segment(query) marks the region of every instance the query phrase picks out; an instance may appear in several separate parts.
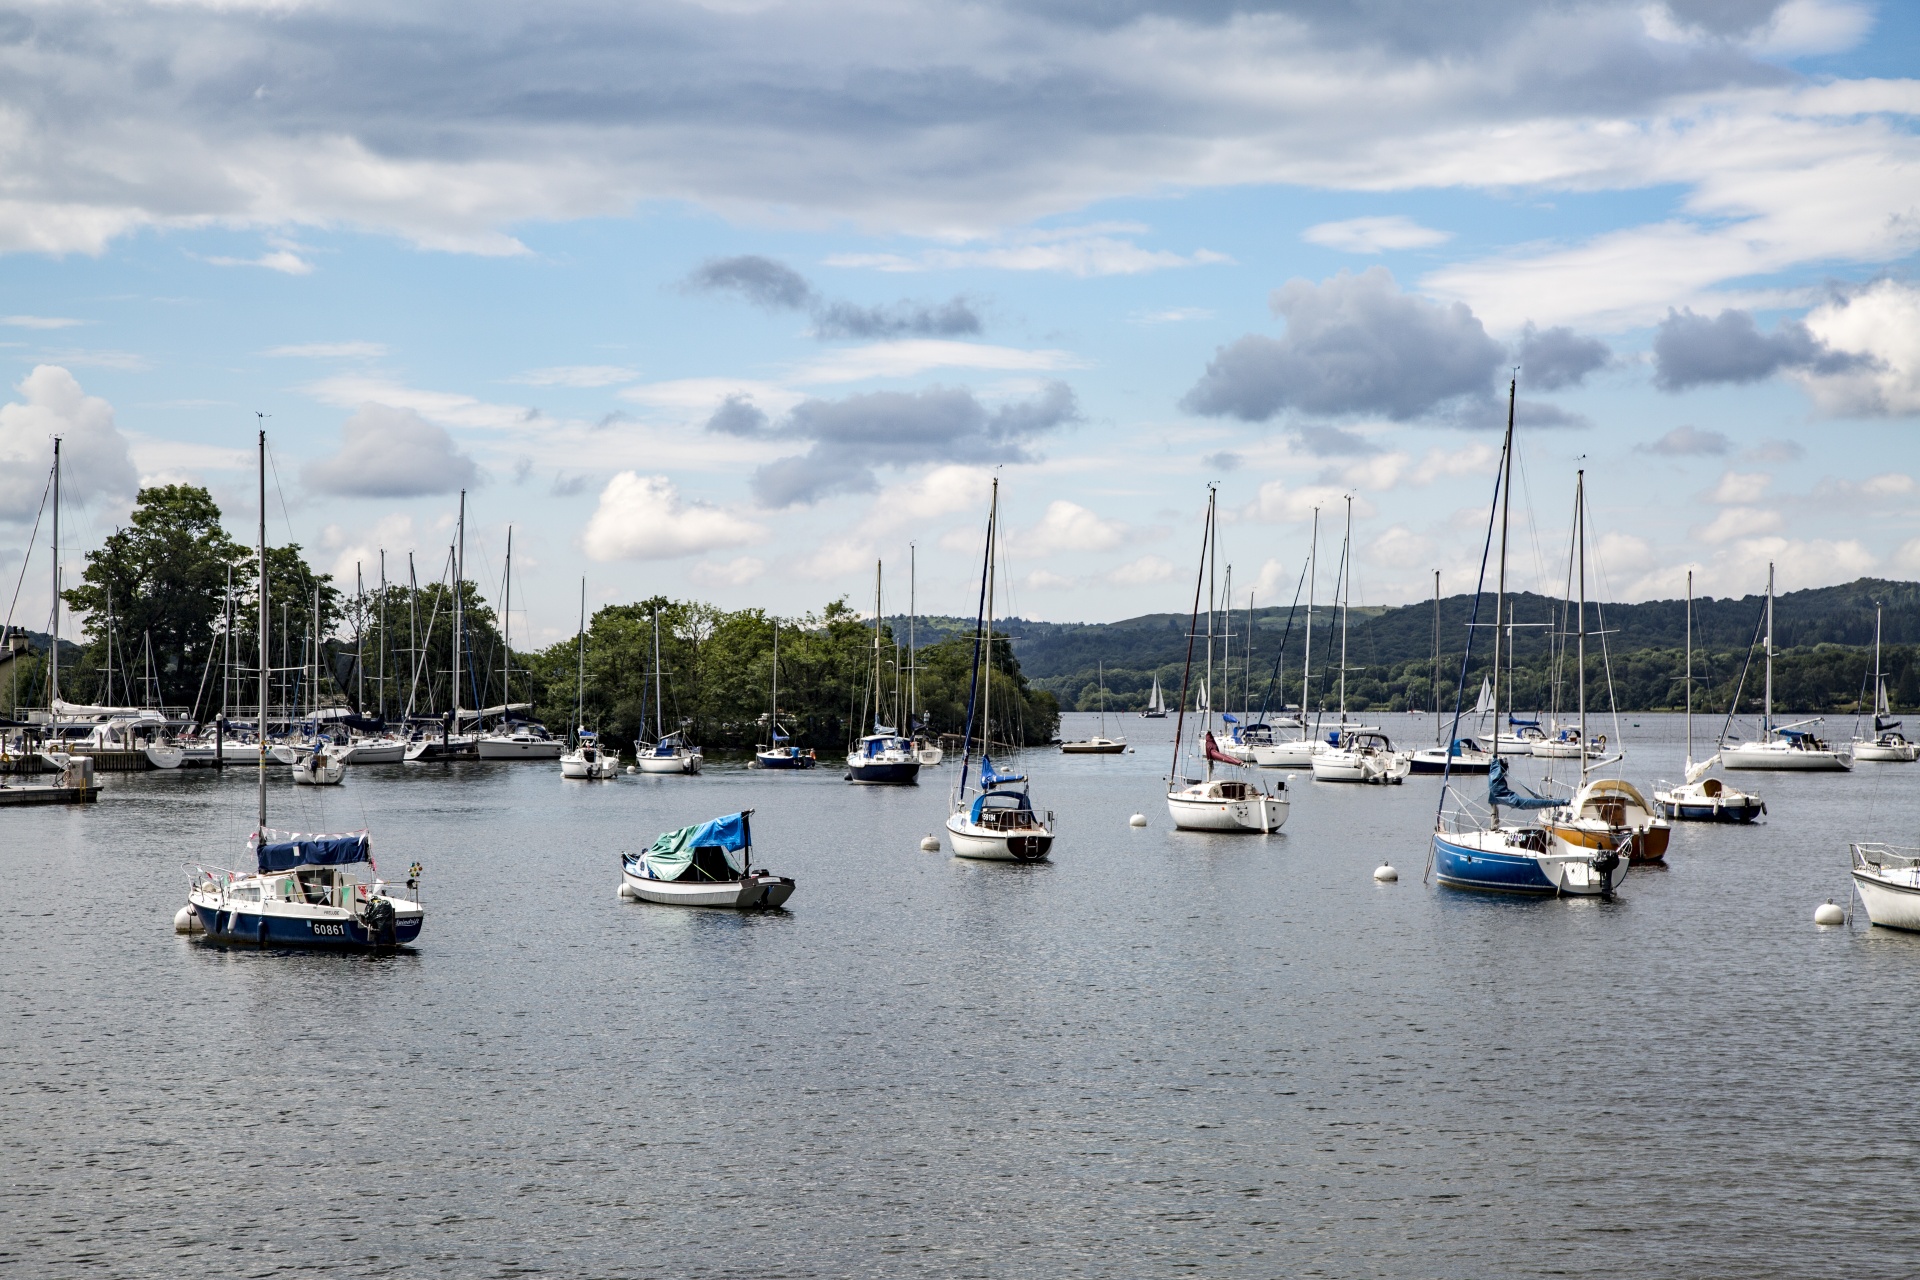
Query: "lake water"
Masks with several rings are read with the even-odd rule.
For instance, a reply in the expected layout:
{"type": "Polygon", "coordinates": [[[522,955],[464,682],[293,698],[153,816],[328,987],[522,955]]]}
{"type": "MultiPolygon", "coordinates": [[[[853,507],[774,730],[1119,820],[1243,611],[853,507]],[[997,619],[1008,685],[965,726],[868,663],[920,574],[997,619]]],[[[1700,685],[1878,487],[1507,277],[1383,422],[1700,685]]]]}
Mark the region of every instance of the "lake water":
{"type": "MultiPolygon", "coordinates": [[[[554,765],[360,768],[334,792],[275,787],[275,825],[371,829],[382,869],[425,862],[428,925],[417,953],[378,959],[224,950],[170,931],[191,864],[239,865],[253,810],[251,774],[110,775],[97,807],[0,811],[0,987],[5,1003],[0,1264],[23,1276],[1233,1276],[1896,1276],[1916,1271],[1915,1130],[1904,1114],[1920,1069],[1920,937],[1810,923],[1820,901],[1846,901],[1849,838],[1920,842],[1920,766],[1863,766],[1851,776],[1740,775],[1772,811],[1752,830],[1680,825],[1665,869],[1635,870],[1617,902],[1504,900],[1421,884],[1437,783],[1381,789],[1315,785],[1296,772],[1285,832],[1268,838],[1174,833],[1160,795],[1172,723],[1119,719],[1139,751],[1114,759],[1027,752],[1036,802],[1056,810],[1061,835],[1049,865],[972,864],[916,847],[944,819],[952,762],[915,789],[851,788],[834,768],[784,777],[713,764],[702,778],[563,784],[554,765]],[[761,916],[619,902],[617,856],[674,825],[753,807],[757,864],[799,879],[790,911],[761,916]],[[1390,858],[1404,878],[1382,886],[1369,873],[1390,858]]],[[[1679,769],[1679,720],[1640,715],[1623,773],[1644,785],[1679,769]]],[[[1395,735],[1431,741],[1432,721],[1386,718],[1395,735]]]]}

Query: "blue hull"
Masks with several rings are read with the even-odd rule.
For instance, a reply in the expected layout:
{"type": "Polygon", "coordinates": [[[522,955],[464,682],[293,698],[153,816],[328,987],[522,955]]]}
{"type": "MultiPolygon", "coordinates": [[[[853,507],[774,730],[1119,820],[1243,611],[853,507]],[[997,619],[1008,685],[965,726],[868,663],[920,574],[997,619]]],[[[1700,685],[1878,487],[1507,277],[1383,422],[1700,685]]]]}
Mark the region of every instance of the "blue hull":
{"type": "Polygon", "coordinates": [[[770,770],[801,770],[815,768],[818,760],[813,756],[769,755],[756,755],[757,767],[770,770]]]}
{"type": "Polygon", "coordinates": [[[845,780],[861,784],[904,785],[915,784],[920,767],[918,760],[900,763],[850,765],[845,780]]]}
{"type": "Polygon", "coordinates": [[[1440,883],[1459,888],[1512,893],[1550,895],[1558,893],[1558,886],[1547,877],[1536,860],[1525,856],[1485,852],[1461,846],[1435,835],[1433,839],[1436,876],[1440,883]]]}
{"type": "Polygon", "coordinates": [[[1765,811],[1764,804],[1747,807],[1677,804],[1660,806],[1670,819],[1679,820],[1745,824],[1756,821],[1765,811]]]}
{"type": "Polygon", "coordinates": [[[336,923],[199,907],[194,908],[209,942],[270,947],[345,950],[386,950],[413,945],[423,929],[423,918],[396,921],[391,941],[373,938],[358,922],[350,919],[336,923]]]}

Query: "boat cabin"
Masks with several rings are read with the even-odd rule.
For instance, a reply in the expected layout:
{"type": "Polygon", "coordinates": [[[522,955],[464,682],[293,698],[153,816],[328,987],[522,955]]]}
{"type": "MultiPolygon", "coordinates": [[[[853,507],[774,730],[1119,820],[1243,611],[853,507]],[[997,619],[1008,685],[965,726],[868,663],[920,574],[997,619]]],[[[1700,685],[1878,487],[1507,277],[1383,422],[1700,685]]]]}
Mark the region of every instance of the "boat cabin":
{"type": "Polygon", "coordinates": [[[1043,830],[1044,824],[1032,808],[1028,794],[1023,791],[1001,791],[997,790],[978,795],[973,802],[969,814],[969,820],[975,826],[991,831],[1043,830]]]}

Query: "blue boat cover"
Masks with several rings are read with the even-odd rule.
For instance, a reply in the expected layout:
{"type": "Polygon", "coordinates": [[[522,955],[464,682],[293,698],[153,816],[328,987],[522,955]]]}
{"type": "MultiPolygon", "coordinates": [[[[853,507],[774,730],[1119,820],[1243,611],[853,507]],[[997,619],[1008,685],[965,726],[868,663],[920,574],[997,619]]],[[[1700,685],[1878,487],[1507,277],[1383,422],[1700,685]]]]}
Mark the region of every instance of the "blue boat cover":
{"type": "Polygon", "coordinates": [[[1025,781],[1027,777],[1023,774],[1013,773],[1002,774],[996,771],[989,757],[982,755],[981,785],[985,787],[1025,781]]]}
{"type": "Polygon", "coordinates": [[[692,863],[695,850],[704,847],[715,847],[721,850],[729,867],[737,873],[744,873],[747,861],[739,855],[752,844],[747,814],[739,812],[659,835],[640,860],[648,877],[661,880],[677,880],[692,863]]]}
{"type": "Polygon", "coordinates": [[[256,849],[258,868],[261,873],[275,873],[294,869],[301,866],[336,866],[365,862],[371,864],[368,834],[364,832],[341,835],[306,835],[269,831],[267,841],[257,843],[256,849]]]}
{"type": "Polygon", "coordinates": [[[1488,778],[1488,802],[1495,806],[1524,810],[1552,808],[1559,804],[1557,800],[1540,797],[1523,787],[1517,792],[1507,779],[1508,764],[1504,758],[1496,757],[1491,763],[1488,778]]]}
{"type": "Polygon", "coordinates": [[[1030,810],[1030,802],[1026,792],[1004,792],[991,795],[983,793],[973,801],[969,816],[972,823],[979,825],[982,821],[983,813],[990,800],[994,801],[994,809],[1010,809],[1016,812],[1030,810]]]}
{"type": "Polygon", "coordinates": [[[1225,723],[1232,724],[1239,724],[1238,719],[1231,713],[1222,713],[1222,718],[1225,723]]]}

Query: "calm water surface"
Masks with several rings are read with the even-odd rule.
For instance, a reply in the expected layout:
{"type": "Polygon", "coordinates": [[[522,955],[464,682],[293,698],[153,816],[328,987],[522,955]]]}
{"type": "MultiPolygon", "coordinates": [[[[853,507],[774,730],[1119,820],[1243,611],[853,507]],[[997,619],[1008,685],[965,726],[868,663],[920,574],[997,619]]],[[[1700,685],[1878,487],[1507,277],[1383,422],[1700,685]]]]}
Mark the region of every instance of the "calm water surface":
{"type": "MultiPolygon", "coordinates": [[[[1350,789],[1294,779],[1287,828],[1271,838],[1174,833],[1159,795],[1169,724],[1123,719],[1139,752],[1112,759],[1028,753],[1037,802],[1057,810],[1061,837],[1049,866],[976,865],[916,848],[944,817],[951,763],[913,790],[850,788],[833,769],[786,777],[715,766],[702,778],[564,784],[549,765],[361,768],[334,793],[275,788],[279,826],[371,827],[383,870],[425,862],[429,923],[418,953],[375,960],[226,950],[171,933],[191,863],[239,865],[253,805],[250,774],[112,775],[94,808],[0,811],[0,985],[5,1003],[0,1266],[24,1276],[767,1276],[1895,1276],[1920,1270],[1911,1095],[1920,1071],[1920,937],[1811,925],[1814,905],[1845,900],[1847,838],[1920,839],[1920,766],[1879,765],[1843,777],[1746,774],[1773,814],[1749,831],[1682,825],[1665,869],[1633,874],[1620,901],[1507,901],[1421,885],[1437,784],[1350,789]],[[753,806],[758,862],[800,880],[789,912],[751,917],[618,902],[618,856],[658,830],[753,806]],[[1404,871],[1396,886],[1370,880],[1384,858],[1404,871]]],[[[1679,768],[1679,721],[1642,715],[1624,772],[1644,785],[1679,768]]],[[[1389,717],[1395,734],[1431,740],[1431,722],[1389,717]]]]}

